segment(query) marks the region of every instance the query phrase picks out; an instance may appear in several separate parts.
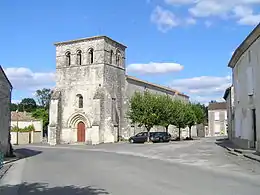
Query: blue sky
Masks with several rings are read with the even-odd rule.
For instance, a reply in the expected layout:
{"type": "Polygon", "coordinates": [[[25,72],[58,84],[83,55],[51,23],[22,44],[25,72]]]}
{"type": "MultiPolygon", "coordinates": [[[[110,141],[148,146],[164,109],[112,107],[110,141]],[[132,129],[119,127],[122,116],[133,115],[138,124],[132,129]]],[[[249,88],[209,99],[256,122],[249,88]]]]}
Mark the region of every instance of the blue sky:
{"type": "Polygon", "coordinates": [[[233,52],[260,20],[259,10],[260,0],[161,0],[117,0],[107,1],[101,0],[89,1],[85,0],[65,1],[57,0],[53,1],[33,0],[9,0],[0,2],[0,40],[1,46],[0,63],[4,68],[14,87],[12,100],[16,102],[25,97],[33,97],[34,90],[46,87],[55,87],[54,77],[55,69],[55,51],[54,42],[74,39],[98,35],[106,35],[128,46],[126,59],[127,74],[152,82],[172,87],[190,95],[191,99],[205,103],[211,100],[220,100],[223,95],[225,88],[231,84],[231,69],[227,68],[227,64],[233,52]]]}

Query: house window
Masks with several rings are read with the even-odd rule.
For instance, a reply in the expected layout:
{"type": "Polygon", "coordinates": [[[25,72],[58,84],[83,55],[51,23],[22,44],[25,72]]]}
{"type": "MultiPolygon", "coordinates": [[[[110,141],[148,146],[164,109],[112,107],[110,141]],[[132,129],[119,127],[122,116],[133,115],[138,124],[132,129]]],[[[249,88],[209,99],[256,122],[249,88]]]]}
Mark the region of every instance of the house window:
{"type": "Polygon", "coordinates": [[[113,62],[113,50],[111,50],[110,53],[110,64],[114,63],[113,62]]]}
{"type": "Polygon", "coordinates": [[[215,112],[214,115],[215,122],[216,121],[220,120],[219,119],[219,118],[220,113],[219,112],[215,112]]]}
{"type": "Polygon", "coordinates": [[[78,50],[77,53],[77,64],[80,65],[82,64],[82,54],[81,50],[78,50]]]}
{"type": "Polygon", "coordinates": [[[83,108],[83,96],[80,94],[77,95],[78,104],[78,108],[83,108]]]}
{"type": "Polygon", "coordinates": [[[90,64],[93,64],[94,60],[94,55],[93,57],[94,53],[93,55],[94,52],[92,48],[90,50],[89,48],[88,55],[88,59],[90,64]]]}
{"type": "Polygon", "coordinates": [[[71,64],[71,53],[70,52],[66,52],[65,57],[66,55],[66,65],[70,66],[71,64]]]}

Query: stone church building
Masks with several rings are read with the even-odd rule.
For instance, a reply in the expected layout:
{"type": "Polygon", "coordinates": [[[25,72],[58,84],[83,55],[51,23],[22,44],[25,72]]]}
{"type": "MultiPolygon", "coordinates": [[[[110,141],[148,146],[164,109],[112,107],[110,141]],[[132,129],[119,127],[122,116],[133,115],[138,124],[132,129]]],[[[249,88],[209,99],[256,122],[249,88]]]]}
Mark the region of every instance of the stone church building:
{"type": "Polygon", "coordinates": [[[48,133],[48,142],[52,145],[64,143],[72,143],[81,142],[91,144],[114,142],[118,141],[120,137],[127,138],[138,131],[137,125],[131,125],[130,121],[125,117],[129,106],[129,98],[133,95],[135,91],[141,91],[148,90],[160,94],[167,94],[175,98],[181,99],[185,101],[189,101],[189,97],[175,90],[140,80],[131,76],[126,75],[125,58],[126,46],[111,39],[105,36],[97,36],[88,38],[55,43],[56,49],[56,86],[52,94],[50,105],[50,111],[48,133]]]}

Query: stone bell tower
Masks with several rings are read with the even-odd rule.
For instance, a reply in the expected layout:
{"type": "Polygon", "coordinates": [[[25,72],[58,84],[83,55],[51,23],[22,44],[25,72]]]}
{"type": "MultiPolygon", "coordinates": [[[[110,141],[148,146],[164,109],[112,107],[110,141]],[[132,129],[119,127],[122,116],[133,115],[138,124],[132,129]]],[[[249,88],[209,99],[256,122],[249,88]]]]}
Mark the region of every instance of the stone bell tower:
{"type": "Polygon", "coordinates": [[[49,144],[53,145],[61,143],[72,143],[79,142],[92,144],[96,144],[104,142],[116,142],[122,126],[124,116],[122,112],[125,84],[125,46],[105,36],[96,36],[87,38],[55,43],[56,49],[56,86],[51,96],[48,136],[48,140],[49,144]]]}

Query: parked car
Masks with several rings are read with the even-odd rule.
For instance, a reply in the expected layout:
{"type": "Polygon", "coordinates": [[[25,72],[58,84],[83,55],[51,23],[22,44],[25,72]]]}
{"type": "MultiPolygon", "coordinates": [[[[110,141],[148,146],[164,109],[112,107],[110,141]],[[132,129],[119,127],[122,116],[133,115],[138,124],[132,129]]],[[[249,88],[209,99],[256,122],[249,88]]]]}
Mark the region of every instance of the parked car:
{"type": "MultiPolygon", "coordinates": [[[[171,135],[169,133],[165,132],[150,132],[150,140],[155,143],[156,142],[169,142],[171,139],[171,135]]],[[[129,142],[132,143],[143,143],[147,141],[148,133],[146,132],[141,132],[129,138],[129,142]]]]}
{"type": "Polygon", "coordinates": [[[150,138],[152,142],[169,142],[171,139],[171,134],[170,134],[166,132],[153,132],[150,138]]]}

